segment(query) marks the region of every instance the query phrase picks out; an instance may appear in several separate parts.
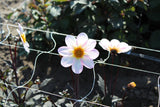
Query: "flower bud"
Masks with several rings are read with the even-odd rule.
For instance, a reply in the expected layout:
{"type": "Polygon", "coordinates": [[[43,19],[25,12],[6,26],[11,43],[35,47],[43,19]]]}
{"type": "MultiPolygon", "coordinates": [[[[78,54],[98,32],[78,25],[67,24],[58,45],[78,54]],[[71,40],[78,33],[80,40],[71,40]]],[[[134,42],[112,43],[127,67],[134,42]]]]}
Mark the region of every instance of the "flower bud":
{"type": "Polygon", "coordinates": [[[136,83],[134,82],[130,82],[127,86],[127,88],[132,89],[136,87],[136,83]]]}

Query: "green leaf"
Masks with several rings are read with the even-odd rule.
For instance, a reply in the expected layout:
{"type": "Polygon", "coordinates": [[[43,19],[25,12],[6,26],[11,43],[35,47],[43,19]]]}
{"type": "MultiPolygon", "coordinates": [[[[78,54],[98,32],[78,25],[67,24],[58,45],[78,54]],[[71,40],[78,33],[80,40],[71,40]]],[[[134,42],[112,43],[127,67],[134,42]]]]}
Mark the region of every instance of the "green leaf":
{"type": "Polygon", "coordinates": [[[108,87],[104,87],[104,79],[98,74],[97,73],[98,77],[98,81],[97,82],[100,89],[103,93],[105,96],[105,88],[106,88],[108,94],[108,92],[107,88],[108,87]]]}
{"type": "Polygon", "coordinates": [[[10,19],[14,12],[10,13],[7,17],[7,19],[10,19]]]}

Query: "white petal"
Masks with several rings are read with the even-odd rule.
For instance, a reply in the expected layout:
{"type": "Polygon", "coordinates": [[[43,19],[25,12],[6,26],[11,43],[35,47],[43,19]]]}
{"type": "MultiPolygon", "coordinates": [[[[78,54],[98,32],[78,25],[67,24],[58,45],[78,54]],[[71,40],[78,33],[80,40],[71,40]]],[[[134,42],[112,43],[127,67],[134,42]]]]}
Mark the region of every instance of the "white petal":
{"type": "Polygon", "coordinates": [[[23,32],[23,28],[18,22],[19,29],[22,34],[23,32]]]}
{"type": "Polygon", "coordinates": [[[112,39],[110,42],[110,46],[111,48],[116,47],[120,44],[119,40],[115,39],[112,39]]]}
{"type": "Polygon", "coordinates": [[[83,66],[80,60],[81,59],[74,59],[72,67],[72,71],[76,74],[80,74],[83,70],[83,66]]]}
{"type": "Polygon", "coordinates": [[[109,47],[110,43],[108,39],[102,39],[99,43],[99,44],[104,50],[108,50],[109,52],[109,47]]]}
{"type": "Polygon", "coordinates": [[[95,48],[96,44],[96,40],[91,39],[90,38],[85,46],[84,45],[85,50],[91,50],[95,48]]]}
{"type": "Polygon", "coordinates": [[[71,48],[75,47],[76,45],[76,40],[74,36],[70,35],[68,35],[67,37],[66,35],[65,41],[66,45],[71,48]]]}
{"type": "Polygon", "coordinates": [[[63,47],[58,48],[58,53],[63,56],[71,56],[72,54],[72,49],[65,46],[61,46],[63,47]]]}
{"type": "Polygon", "coordinates": [[[81,33],[77,36],[77,40],[78,46],[82,46],[86,45],[87,41],[88,41],[88,37],[86,33],[81,33]]]}
{"type": "Polygon", "coordinates": [[[21,35],[20,31],[17,29],[18,34],[21,35]]]}
{"type": "Polygon", "coordinates": [[[89,69],[90,69],[94,67],[94,63],[92,59],[87,56],[84,56],[81,60],[83,64],[83,65],[89,69]]]}
{"type": "Polygon", "coordinates": [[[61,61],[61,65],[64,67],[68,67],[72,65],[73,63],[73,57],[62,57],[61,61]]]}
{"type": "Polygon", "coordinates": [[[25,50],[28,54],[30,51],[29,46],[28,42],[27,42],[23,44],[25,50]]]}
{"type": "Polygon", "coordinates": [[[23,45],[26,47],[29,47],[29,43],[27,42],[26,41],[23,45]]]}
{"type": "Polygon", "coordinates": [[[86,54],[92,59],[96,59],[99,55],[99,51],[96,49],[94,49],[90,51],[86,51],[86,54]]]}
{"type": "Polygon", "coordinates": [[[30,53],[30,51],[28,47],[26,48],[24,48],[27,53],[30,53]]]}
{"type": "Polygon", "coordinates": [[[133,48],[126,43],[125,42],[121,42],[118,47],[121,51],[119,52],[121,53],[123,53],[127,52],[133,48]]]}

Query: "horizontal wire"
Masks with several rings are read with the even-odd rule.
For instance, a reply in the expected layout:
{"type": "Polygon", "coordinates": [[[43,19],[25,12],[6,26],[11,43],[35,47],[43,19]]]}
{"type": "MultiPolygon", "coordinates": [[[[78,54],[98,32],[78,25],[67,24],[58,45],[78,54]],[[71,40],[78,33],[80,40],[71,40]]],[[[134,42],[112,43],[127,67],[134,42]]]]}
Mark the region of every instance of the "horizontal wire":
{"type": "Polygon", "coordinates": [[[159,54],[160,50],[153,49],[149,48],[140,47],[136,46],[131,46],[134,47],[136,50],[136,48],[139,49],[150,51],[154,52],[158,52],[159,54]]]}
{"type": "MultiPolygon", "coordinates": [[[[53,32],[50,31],[37,29],[26,27],[23,26],[24,29],[32,30],[33,31],[37,31],[45,33],[52,33],[58,35],[65,36],[69,34],[60,33],[52,31],[53,32]]],[[[18,26],[17,25],[9,24],[0,23],[2,25],[7,25],[13,27],[17,27],[18,29],[18,26]]],[[[18,24],[18,23],[17,22],[17,24],[18,24]]]]}
{"type": "MultiPolygon", "coordinates": [[[[14,89],[16,89],[23,88],[32,90],[39,91],[46,94],[51,95],[62,98],[69,100],[75,101],[78,102],[84,102],[92,104],[101,106],[106,107],[111,107],[109,106],[98,103],[90,101],[85,100],[83,99],[84,100],[78,99],[77,99],[66,97],[56,94],[49,92],[38,89],[26,87],[24,86],[17,86],[10,84],[6,84],[15,88],[14,89]]],[[[6,83],[0,82],[0,84],[4,84],[6,83]]],[[[16,91],[14,90],[11,92],[16,91]]]]}
{"type": "Polygon", "coordinates": [[[120,65],[108,63],[104,63],[103,61],[103,63],[99,62],[99,63],[111,66],[122,68],[131,70],[143,72],[151,74],[159,75],[160,77],[160,73],[155,72],[147,70],[140,69],[136,68],[129,67],[120,65]]]}
{"type": "MultiPolygon", "coordinates": [[[[49,54],[54,55],[60,56],[59,55],[58,53],[52,53],[47,51],[43,51],[31,48],[28,48],[32,51],[34,51],[39,53],[40,52],[49,54]]],[[[0,41],[1,46],[2,45],[8,46],[15,47],[19,48],[24,49],[24,47],[12,45],[11,44],[1,43],[0,41]]]]}
{"type": "MultiPolygon", "coordinates": [[[[106,63],[103,61],[98,60],[96,61],[95,62],[95,63],[99,63],[104,64],[111,66],[122,68],[133,70],[147,73],[151,74],[160,75],[160,73],[155,72],[147,70],[139,69],[136,68],[123,66],[115,64],[107,63],[106,63]]],[[[61,56],[57,53],[51,53],[50,51],[50,53],[46,51],[43,51],[30,48],[31,51],[40,52],[49,54],[54,55],[61,56]]],[[[8,46],[14,47],[16,46],[15,45],[6,44],[4,43],[0,43],[0,44],[8,46]]],[[[21,48],[25,48],[23,47],[17,46],[15,47],[21,48]]]]}
{"type": "MultiPolygon", "coordinates": [[[[66,36],[71,34],[66,34],[53,31],[50,31],[37,29],[26,27],[22,27],[25,29],[36,31],[47,33],[52,33],[57,35],[66,36]]],[[[153,49],[149,48],[147,48],[136,46],[131,46],[138,49],[146,50],[149,51],[156,52],[160,53],[160,50],[153,49]]],[[[8,24],[0,23],[2,25],[6,25],[14,27],[18,27],[18,25],[8,24]]],[[[95,39],[97,41],[101,41],[96,39],[95,39]]]]}

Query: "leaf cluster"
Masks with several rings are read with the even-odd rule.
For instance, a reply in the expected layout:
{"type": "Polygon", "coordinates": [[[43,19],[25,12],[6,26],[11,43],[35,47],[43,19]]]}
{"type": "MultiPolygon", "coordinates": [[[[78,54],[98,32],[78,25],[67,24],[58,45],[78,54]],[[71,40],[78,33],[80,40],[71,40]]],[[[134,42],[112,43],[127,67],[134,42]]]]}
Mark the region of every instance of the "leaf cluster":
{"type": "MultiPolygon", "coordinates": [[[[151,1],[150,5],[146,0],[78,0],[74,1],[66,0],[32,0],[27,6],[28,10],[21,10],[17,16],[14,20],[19,21],[26,24],[28,27],[32,27],[38,29],[61,32],[61,33],[77,35],[81,32],[87,33],[90,38],[98,39],[105,38],[111,39],[115,38],[125,42],[129,42],[132,45],[137,45],[144,46],[148,47],[153,44],[154,48],[154,42],[158,36],[154,37],[155,32],[151,38],[152,31],[157,29],[156,23],[160,21],[157,14],[159,6],[159,1],[157,0],[151,1]]],[[[50,47],[51,45],[49,41],[50,39],[45,33],[37,32],[27,31],[27,37],[32,46],[41,49],[45,47],[50,47]]],[[[11,19],[12,14],[7,17],[11,19]]],[[[62,38],[60,36],[58,40],[62,38]]]]}

